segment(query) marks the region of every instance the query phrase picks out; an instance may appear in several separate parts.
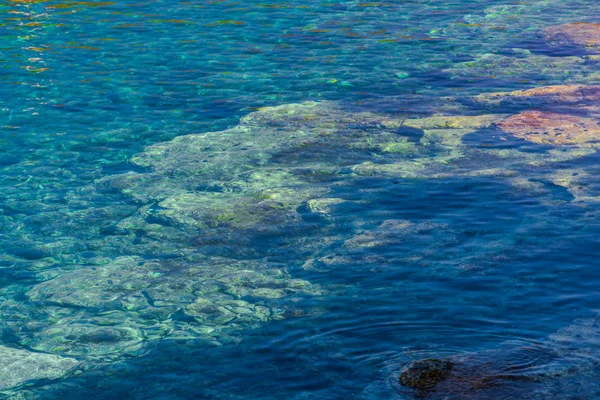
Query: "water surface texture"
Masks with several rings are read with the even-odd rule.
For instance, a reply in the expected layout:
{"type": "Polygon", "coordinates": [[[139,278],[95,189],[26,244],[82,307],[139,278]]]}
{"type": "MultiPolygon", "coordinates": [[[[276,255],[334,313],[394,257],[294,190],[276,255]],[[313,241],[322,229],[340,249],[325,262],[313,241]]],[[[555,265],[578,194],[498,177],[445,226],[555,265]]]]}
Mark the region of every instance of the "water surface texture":
{"type": "Polygon", "coordinates": [[[426,0],[379,2],[290,0],[269,2],[145,0],[101,1],[7,0],[0,5],[0,398],[13,399],[573,399],[600,399],[600,259],[600,155],[600,3],[589,0],[426,0]],[[425,389],[402,386],[398,379],[416,360],[445,359],[453,366],[444,379],[425,389]]]}

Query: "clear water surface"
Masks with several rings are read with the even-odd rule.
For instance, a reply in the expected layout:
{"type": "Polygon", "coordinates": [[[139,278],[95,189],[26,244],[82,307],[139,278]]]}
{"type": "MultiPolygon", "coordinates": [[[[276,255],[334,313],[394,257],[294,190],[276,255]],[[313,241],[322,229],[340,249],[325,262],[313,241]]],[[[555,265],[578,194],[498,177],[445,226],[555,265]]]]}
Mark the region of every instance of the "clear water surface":
{"type": "MultiPolygon", "coordinates": [[[[273,107],[312,101],[319,116],[360,133],[382,130],[380,123],[352,122],[348,115],[372,115],[402,121],[438,115],[511,115],[525,107],[508,102],[492,109],[471,100],[477,95],[564,84],[593,85],[600,77],[600,67],[587,51],[557,49],[544,41],[543,28],[573,22],[600,22],[600,5],[592,0],[317,1],[229,1],[125,0],[121,1],[9,0],[0,4],[0,303],[0,346],[75,360],[77,365],[54,376],[38,375],[1,388],[3,398],[20,399],[351,399],[471,398],[476,399],[600,399],[600,328],[594,329],[599,299],[599,160],[593,148],[537,165],[483,151],[519,151],[531,158],[556,156],[551,147],[499,138],[493,125],[473,129],[462,138],[464,158],[448,158],[438,172],[357,174],[357,167],[412,161],[423,164],[447,154],[446,150],[420,149],[424,129],[398,125],[388,129],[406,150],[388,153],[356,147],[301,147],[292,139],[272,143],[269,161],[240,160],[219,145],[266,146],[260,130],[235,138],[239,121],[273,107]],[[225,142],[197,145],[198,157],[216,158],[211,184],[185,180],[186,193],[216,194],[207,201],[210,224],[188,224],[145,192],[176,191],[184,163],[175,150],[162,154],[174,160],[169,168],[137,161],[148,147],[187,135],[221,131],[233,129],[225,142]],[[499,378],[492,385],[418,393],[397,384],[399,373],[411,360],[450,357],[524,379],[499,378]],[[246,209],[250,176],[239,173],[251,163],[253,173],[292,166],[303,182],[283,220],[246,209]],[[578,183],[551,178],[564,171],[584,180],[578,183]],[[312,198],[336,199],[320,207],[312,198]],[[511,173],[477,173],[495,168],[511,173]],[[131,176],[143,182],[128,187],[131,176]]],[[[288,125],[283,118],[280,129],[291,137],[310,128],[288,125]]],[[[277,185],[260,176],[261,195],[277,185]]]]}

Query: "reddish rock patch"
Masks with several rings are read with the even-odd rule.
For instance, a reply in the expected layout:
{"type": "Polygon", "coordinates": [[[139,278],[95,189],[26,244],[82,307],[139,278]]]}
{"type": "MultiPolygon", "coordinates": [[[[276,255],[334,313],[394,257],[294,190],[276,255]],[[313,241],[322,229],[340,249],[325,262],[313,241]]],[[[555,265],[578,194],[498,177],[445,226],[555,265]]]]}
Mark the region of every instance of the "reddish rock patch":
{"type": "Polygon", "coordinates": [[[506,92],[486,94],[479,95],[474,98],[476,102],[491,104],[499,104],[503,102],[522,103],[535,105],[550,104],[570,106],[575,104],[600,102],[600,86],[569,84],[561,85],[547,86],[523,90],[519,90],[511,92],[506,92]]]}
{"type": "Polygon", "coordinates": [[[580,22],[548,27],[543,31],[548,43],[559,46],[565,46],[583,48],[594,51],[600,51],[600,23],[586,23],[580,22]]]}
{"type": "Polygon", "coordinates": [[[600,86],[591,86],[570,84],[572,85],[559,85],[534,88],[526,90],[511,92],[509,96],[518,97],[528,97],[545,98],[549,101],[563,103],[574,103],[594,101],[600,101],[600,86]]]}
{"type": "Polygon", "coordinates": [[[555,145],[583,145],[590,146],[599,141],[600,137],[600,121],[592,118],[574,116],[572,115],[538,111],[527,111],[514,115],[498,123],[497,126],[503,131],[515,137],[523,139],[533,143],[555,145]]]}

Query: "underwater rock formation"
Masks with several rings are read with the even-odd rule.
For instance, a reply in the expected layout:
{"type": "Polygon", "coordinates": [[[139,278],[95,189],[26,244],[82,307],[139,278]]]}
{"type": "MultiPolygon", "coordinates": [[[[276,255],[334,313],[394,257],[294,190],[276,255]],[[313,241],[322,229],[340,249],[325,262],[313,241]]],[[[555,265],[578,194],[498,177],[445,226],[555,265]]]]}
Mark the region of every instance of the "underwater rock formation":
{"type": "Polygon", "coordinates": [[[572,169],[559,169],[548,175],[548,180],[557,186],[566,188],[569,193],[574,197],[574,202],[578,202],[583,204],[596,203],[600,201],[600,195],[596,187],[596,177],[598,172],[589,168],[584,169],[582,168],[572,169]]]}
{"type": "Polygon", "coordinates": [[[420,130],[424,133],[419,143],[428,151],[420,151],[421,156],[410,159],[380,163],[366,162],[353,167],[353,172],[359,176],[372,177],[389,177],[409,179],[450,179],[458,177],[495,177],[511,184],[514,182],[522,190],[529,188],[534,193],[542,193],[530,184],[523,185],[524,180],[547,180],[548,171],[544,168],[556,163],[577,159],[594,153],[591,142],[541,151],[530,148],[540,143],[529,142],[529,147],[522,143],[506,144],[506,133],[497,126],[511,116],[504,114],[484,114],[482,115],[436,115],[429,117],[405,120],[404,126],[420,130]]]}
{"type": "Polygon", "coordinates": [[[598,6],[592,3],[586,4],[586,7],[573,7],[573,3],[560,1],[538,0],[505,4],[495,4],[485,8],[484,13],[473,13],[465,15],[465,20],[472,24],[481,24],[482,30],[488,35],[495,38],[501,37],[503,33],[511,36],[517,34],[525,35],[530,32],[536,32],[536,29],[542,29],[547,27],[549,15],[558,24],[567,24],[576,19],[584,20],[594,13],[598,6]]]}
{"type": "Polygon", "coordinates": [[[454,158],[459,158],[463,156],[464,148],[462,138],[466,135],[488,127],[502,118],[503,114],[493,114],[487,115],[482,115],[463,116],[459,115],[436,115],[429,117],[417,119],[409,119],[404,122],[404,126],[410,127],[423,130],[423,137],[420,142],[425,146],[433,146],[438,150],[445,150],[437,156],[438,160],[442,159],[446,162],[454,158]]]}
{"type": "Polygon", "coordinates": [[[517,114],[497,123],[497,125],[501,130],[514,136],[534,143],[554,145],[569,145],[592,146],[596,147],[600,141],[600,129],[599,120],[592,118],[578,117],[571,115],[548,112],[536,111],[526,111],[521,113],[517,114]]]}
{"type": "Polygon", "coordinates": [[[574,56],[562,57],[552,57],[541,55],[524,53],[520,56],[508,56],[496,54],[488,54],[476,55],[472,61],[461,62],[443,70],[453,78],[464,79],[471,81],[487,81],[492,80],[510,81],[517,76],[521,79],[537,79],[541,76],[550,83],[575,82],[585,82],[592,81],[598,77],[598,69],[594,67],[595,62],[586,58],[574,56]]]}
{"type": "MultiPolygon", "coordinates": [[[[261,110],[244,117],[238,126],[224,131],[183,136],[151,147],[131,160],[140,170],[97,180],[95,187],[82,190],[92,196],[102,196],[102,192],[126,194],[138,206],[124,205],[117,215],[96,211],[111,221],[112,245],[135,244],[126,256],[114,258],[99,257],[96,252],[82,252],[82,263],[73,260],[57,269],[44,270],[45,258],[35,260],[38,268],[30,289],[8,294],[1,307],[0,325],[20,345],[51,354],[108,359],[142,352],[145,343],[165,339],[200,340],[212,346],[239,342],[241,329],[256,327],[268,320],[284,318],[303,298],[320,296],[325,289],[301,279],[294,279],[289,269],[302,266],[307,270],[328,271],[353,265],[375,270],[397,262],[421,265],[472,265],[511,246],[512,241],[472,241],[481,251],[474,256],[460,260],[448,256],[457,243],[457,233],[449,226],[431,221],[413,221],[391,217],[367,221],[352,221],[342,230],[335,211],[341,207],[368,207],[368,198],[355,200],[343,196],[344,191],[363,180],[436,180],[484,177],[504,182],[511,181],[522,190],[552,199],[552,192],[540,190],[538,181],[556,179],[542,166],[586,156],[592,148],[556,149],[541,153],[473,144],[508,119],[504,114],[462,115],[434,115],[420,118],[347,111],[332,102],[285,105],[261,110]],[[282,253],[296,255],[297,265],[282,265],[277,258],[282,253]],[[393,249],[394,256],[382,257],[381,250],[393,249]]],[[[583,89],[583,102],[597,94],[583,89]]],[[[16,250],[6,256],[11,260],[23,253],[16,250]]],[[[575,179],[564,184],[579,186],[575,179]]],[[[591,197],[581,190],[580,199],[591,197]]],[[[36,248],[25,243],[18,248],[36,248]]],[[[96,250],[105,242],[95,241],[96,250]]]]}
{"type": "Polygon", "coordinates": [[[538,85],[559,84],[566,82],[590,83],[598,79],[598,73],[590,57],[586,57],[579,48],[557,48],[555,52],[543,48],[544,40],[543,30],[548,27],[549,20],[554,24],[568,24],[575,20],[589,20],[590,16],[597,15],[600,8],[595,2],[587,2],[584,7],[575,7],[569,2],[542,0],[533,0],[525,2],[515,2],[508,4],[495,3],[482,10],[478,8],[465,12],[461,21],[446,26],[440,30],[448,40],[456,40],[460,38],[466,42],[477,43],[478,49],[469,50],[465,45],[465,51],[458,54],[465,61],[467,53],[472,60],[451,64],[443,70],[452,76],[450,77],[489,84],[490,78],[501,82],[508,87],[516,87],[520,82],[529,81],[538,85]],[[562,57],[570,54],[563,50],[572,50],[574,57],[562,57]],[[545,54],[534,51],[540,49],[546,50],[545,54]]]}
{"type": "Polygon", "coordinates": [[[347,167],[378,155],[401,154],[408,156],[416,152],[415,145],[405,137],[396,133],[402,124],[402,118],[392,118],[366,113],[347,113],[330,103],[304,103],[268,108],[244,117],[238,126],[226,131],[179,137],[170,142],[152,146],[132,160],[136,165],[150,169],[150,173],[126,176],[130,184],[122,191],[143,203],[153,203],[153,218],[163,224],[192,226],[198,229],[208,229],[222,226],[232,229],[259,229],[266,225],[274,226],[298,220],[297,207],[310,200],[321,197],[328,192],[328,185],[347,167]]]}
{"type": "MultiPolygon", "coordinates": [[[[519,159],[526,164],[539,167],[550,163],[570,160],[593,155],[600,139],[600,110],[597,105],[600,100],[600,86],[591,85],[568,84],[564,85],[544,86],[530,89],[499,93],[483,94],[474,97],[473,101],[490,109],[513,109],[516,113],[496,122],[492,127],[503,134],[537,145],[554,146],[556,149],[547,149],[542,156],[530,154],[528,157],[524,152],[517,151],[518,145],[512,150],[480,150],[492,154],[505,158],[505,169],[511,165],[510,159],[515,161],[519,159]]],[[[561,183],[579,202],[596,201],[597,194],[586,193],[585,185],[580,184],[585,175],[576,170],[569,171],[561,167],[560,174],[574,177],[568,180],[558,179],[561,183]]],[[[535,170],[531,170],[526,173],[530,179],[542,179],[552,182],[556,181],[554,173],[546,173],[536,176],[535,170]]],[[[498,136],[504,141],[508,137],[498,136]]]]}
{"type": "Polygon", "coordinates": [[[33,305],[47,310],[52,319],[61,314],[61,310],[80,309],[87,318],[82,319],[82,315],[63,316],[49,326],[42,327],[32,324],[30,337],[22,341],[36,350],[73,355],[105,355],[140,349],[142,341],[163,338],[189,338],[200,337],[217,341],[220,334],[272,319],[282,318],[281,298],[305,294],[316,295],[319,289],[305,281],[290,278],[284,271],[255,261],[241,261],[208,257],[201,261],[174,260],[169,263],[150,262],[130,257],[122,257],[107,265],[77,269],[35,286],[26,294],[33,305]]]}
{"type": "Polygon", "coordinates": [[[5,390],[10,388],[17,387],[27,382],[45,379],[57,379],[64,375],[78,365],[80,362],[72,358],[65,358],[54,355],[41,353],[36,353],[24,350],[0,346],[0,358],[2,361],[0,364],[0,390],[5,390]]]}
{"type": "MultiPolygon", "coordinates": [[[[287,306],[306,296],[317,296],[322,292],[318,286],[291,277],[286,267],[254,254],[251,260],[241,260],[255,247],[253,240],[277,240],[277,248],[285,249],[282,237],[290,232],[298,236],[287,247],[302,255],[317,253],[339,237],[334,236],[314,238],[315,226],[305,222],[301,213],[307,211],[330,219],[331,211],[347,200],[328,195],[336,186],[350,182],[357,177],[352,169],[368,161],[396,163],[406,170],[424,168],[411,160],[424,159],[423,164],[444,165],[435,153],[452,158],[460,157],[460,136],[495,121],[499,117],[435,117],[409,122],[403,130],[404,117],[390,117],[366,113],[350,113],[331,103],[304,103],[270,108],[248,115],[239,125],[227,131],[185,136],[152,147],[132,160],[146,171],[119,175],[99,180],[94,189],[85,189],[96,196],[117,191],[125,194],[138,202],[138,211],[115,219],[112,231],[135,244],[132,255],[112,259],[96,257],[93,251],[84,264],[72,263],[51,271],[40,271],[30,290],[18,293],[28,301],[16,301],[11,293],[3,303],[3,314],[23,317],[3,319],[2,328],[13,334],[17,343],[41,351],[64,355],[113,357],[140,352],[145,342],[163,339],[200,339],[217,345],[239,341],[232,332],[285,316],[287,306]]],[[[388,232],[406,239],[436,235],[434,226],[413,227],[407,222],[383,227],[379,238],[370,239],[367,231],[347,242],[347,246],[385,245],[392,240],[388,232]]],[[[320,225],[334,224],[333,220],[320,225]]]]}
{"type": "Polygon", "coordinates": [[[543,340],[534,344],[517,344],[510,342],[497,348],[476,353],[453,356],[433,363],[431,359],[410,362],[403,370],[400,377],[400,384],[418,390],[420,394],[432,399],[463,398],[479,399],[483,396],[510,398],[522,395],[525,386],[530,394],[534,394],[553,382],[588,373],[595,370],[600,359],[600,325],[597,318],[579,319],[572,324],[550,335],[543,340]],[[443,367],[451,364],[451,368],[443,367]]]}
{"type": "Polygon", "coordinates": [[[500,114],[482,115],[436,115],[422,118],[408,119],[404,121],[403,127],[421,131],[422,136],[419,142],[423,150],[421,156],[410,159],[394,161],[386,163],[375,163],[368,161],[353,167],[353,172],[361,176],[393,176],[403,178],[430,178],[441,172],[441,169],[462,158],[468,153],[468,147],[462,143],[463,137],[467,135],[489,127],[495,122],[501,120],[504,116],[500,114]]]}
{"type": "Polygon", "coordinates": [[[507,92],[484,94],[478,95],[473,98],[475,103],[489,107],[533,107],[568,108],[576,106],[591,106],[596,104],[600,99],[600,86],[592,85],[567,84],[563,85],[557,85],[538,87],[530,89],[507,92]]]}
{"type": "Polygon", "coordinates": [[[548,43],[554,46],[565,46],[584,49],[595,52],[600,51],[600,23],[594,23],[576,22],[545,28],[543,32],[548,43]]]}
{"type": "Polygon", "coordinates": [[[377,268],[396,262],[427,263],[432,262],[444,249],[456,243],[456,237],[450,228],[446,225],[426,222],[420,223],[415,223],[405,220],[386,220],[375,228],[360,231],[346,240],[341,247],[333,251],[328,251],[326,255],[308,260],[303,266],[304,269],[324,272],[337,268],[347,268],[357,262],[365,269],[367,265],[377,268]],[[389,256],[385,257],[380,256],[380,250],[385,247],[394,249],[394,254],[398,254],[397,258],[389,256]]]}
{"type": "Polygon", "coordinates": [[[307,206],[310,211],[314,213],[318,213],[326,217],[331,213],[333,208],[338,205],[342,204],[346,202],[344,199],[338,198],[323,198],[321,199],[312,199],[307,202],[307,206]]]}
{"type": "Polygon", "coordinates": [[[400,376],[399,381],[403,386],[423,390],[432,389],[439,383],[445,380],[449,377],[453,366],[452,362],[448,360],[430,359],[426,359],[413,362],[407,366],[400,376]]]}

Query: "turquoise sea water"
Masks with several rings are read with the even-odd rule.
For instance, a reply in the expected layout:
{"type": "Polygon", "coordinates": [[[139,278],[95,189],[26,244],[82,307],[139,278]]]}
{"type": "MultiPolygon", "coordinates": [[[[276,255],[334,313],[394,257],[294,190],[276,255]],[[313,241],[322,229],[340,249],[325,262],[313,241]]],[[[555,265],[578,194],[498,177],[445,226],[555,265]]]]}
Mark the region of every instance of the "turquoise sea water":
{"type": "Polygon", "coordinates": [[[331,2],[145,1],[100,2],[13,0],[0,4],[0,130],[0,354],[0,394],[9,399],[413,399],[600,399],[600,327],[596,326],[599,299],[600,165],[594,142],[553,146],[503,134],[500,121],[524,111],[563,113],[597,121],[596,99],[548,101],[526,100],[485,101],[486,94],[568,84],[592,86],[600,83],[600,61],[594,50],[551,45],[543,35],[546,27],[575,22],[600,22],[600,3],[584,0],[331,2]],[[400,386],[397,377],[412,360],[449,357],[468,378],[422,393],[400,386]]]}

